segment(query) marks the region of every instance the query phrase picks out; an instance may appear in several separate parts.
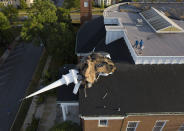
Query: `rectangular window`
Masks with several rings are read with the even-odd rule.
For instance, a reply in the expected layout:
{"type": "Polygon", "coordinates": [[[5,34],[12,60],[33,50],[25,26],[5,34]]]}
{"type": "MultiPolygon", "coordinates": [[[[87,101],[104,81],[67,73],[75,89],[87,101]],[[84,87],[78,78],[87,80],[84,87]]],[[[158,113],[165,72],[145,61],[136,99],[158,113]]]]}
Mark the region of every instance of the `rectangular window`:
{"type": "Polygon", "coordinates": [[[137,121],[128,121],[128,123],[126,131],[136,131],[136,129],[138,125],[139,122],[137,121]]]}
{"type": "Polygon", "coordinates": [[[178,131],[184,131],[184,122],[180,127],[178,131]]]}
{"type": "Polygon", "coordinates": [[[108,120],[102,119],[104,120],[99,120],[98,125],[100,127],[107,127],[108,125],[108,120]]]}
{"type": "Polygon", "coordinates": [[[167,121],[168,120],[157,120],[153,128],[153,131],[162,131],[167,121]]]}
{"type": "Polygon", "coordinates": [[[88,7],[88,2],[86,0],[84,3],[84,7],[88,7]]]}

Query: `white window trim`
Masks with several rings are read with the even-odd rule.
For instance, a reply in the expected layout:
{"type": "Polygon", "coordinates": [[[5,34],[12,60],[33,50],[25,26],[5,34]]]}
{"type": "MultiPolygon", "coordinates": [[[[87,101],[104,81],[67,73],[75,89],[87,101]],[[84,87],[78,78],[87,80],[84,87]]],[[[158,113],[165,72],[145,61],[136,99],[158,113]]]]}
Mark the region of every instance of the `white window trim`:
{"type": "Polygon", "coordinates": [[[135,128],[134,131],[136,131],[136,130],[138,126],[140,121],[128,121],[127,125],[126,130],[127,131],[127,128],[130,128],[128,126],[130,122],[136,122],[137,123],[135,128]]]}
{"type": "Polygon", "coordinates": [[[98,127],[108,127],[108,119],[101,119],[99,120],[98,121],[98,127]],[[100,121],[102,120],[106,120],[107,122],[107,124],[105,125],[100,125],[100,121]]]}
{"type": "Polygon", "coordinates": [[[84,1],[84,7],[87,8],[89,7],[89,2],[88,1],[84,1]]]}
{"type": "Polygon", "coordinates": [[[157,122],[164,122],[164,124],[161,129],[160,131],[162,131],[166,124],[168,120],[157,120],[155,123],[154,127],[153,127],[152,131],[154,131],[154,128],[157,122]]]}

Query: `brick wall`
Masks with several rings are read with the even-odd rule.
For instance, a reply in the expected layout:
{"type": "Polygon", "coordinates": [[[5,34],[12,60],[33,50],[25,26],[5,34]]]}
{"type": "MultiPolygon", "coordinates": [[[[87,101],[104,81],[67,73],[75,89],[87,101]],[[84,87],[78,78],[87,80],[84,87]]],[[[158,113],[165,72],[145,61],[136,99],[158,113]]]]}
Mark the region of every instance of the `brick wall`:
{"type": "Polygon", "coordinates": [[[184,115],[156,115],[152,116],[130,116],[126,117],[124,120],[108,120],[108,126],[106,127],[99,127],[98,124],[98,120],[84,120],[83,123],[83,131],[126,131],[126,129],[128,121],[139,121],[139,123],[136,131],[152,131],[152,130],[154,126],[156,121],[159,120],[168,120],[164,128],[163,127],[163,131],[178,131],[179,127],[184,123],[184,115]]]}
{"type": "Polygon", "coordinates": [[[164,128],[162,129],[165,131],[178,131],[179,127],[184,123],[184,115],[166,115],[168,116],[164,115],[156,115],[154,116],[130,116],[125,119],[124,120],[122,131],[125,131],[127,126],[128,121],[139,121],[139,124],[136,131],[152,131],[152,130],[154,126],[156,121],[159,120],[168,120],[164,128]]]}
{"type": "Polygon", "coordinates": [[[92,0],[80,0],[80,16],[81,24],[82,24],[86,21],[87,21],[91,20],[92,16],[92,0]],[[88,5],[86,8],[84,5],[85,2],[89,3],[88,4],[88,5]]]}
{"type": "Polygon", "coordinates": [[[106,127],[98,127],[98,120],[87,120],[83,121],[83,131],[120,131],[120,129],[122,125],[122,120],[108,120],[108,126],[106,127]]]}

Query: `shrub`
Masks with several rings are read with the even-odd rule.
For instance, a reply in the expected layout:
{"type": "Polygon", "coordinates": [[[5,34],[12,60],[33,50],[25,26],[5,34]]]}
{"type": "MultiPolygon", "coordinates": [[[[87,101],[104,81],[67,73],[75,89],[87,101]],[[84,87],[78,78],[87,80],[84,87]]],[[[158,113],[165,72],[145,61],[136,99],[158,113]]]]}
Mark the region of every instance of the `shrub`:
{"type": "Polygon", "coordinates": [[[66,122],[61,123],[54,126],[49,130],[51,131],[82,131],[80,126],[77,124],[70,121],[66,121],[66,122]]]}
{"type": "Polygon", "coordinates": [[[36,116],[33,116],[31,124],[26,128],[26,131],[36,131],[38,127],[39,121],[40,120],[34,117],[36,116]]]}

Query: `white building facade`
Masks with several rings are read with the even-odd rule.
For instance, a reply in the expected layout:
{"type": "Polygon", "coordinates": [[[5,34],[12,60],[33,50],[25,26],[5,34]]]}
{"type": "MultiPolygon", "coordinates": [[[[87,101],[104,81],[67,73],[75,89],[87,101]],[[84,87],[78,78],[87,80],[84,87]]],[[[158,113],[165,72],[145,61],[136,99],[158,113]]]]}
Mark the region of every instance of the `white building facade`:
{"type": "MultiPolygon", "coordinates": [[[[109,15],[111,11],[112,8],[117,8],[121,5],[127,4],[125,3],[120,3],[122,4],[117,4],[109,7],[104,10],[104,15],[103,13],[104,19],[104,23],[106,30],[106,40],[105,42],[107,45],[116,40],[122,38],[124,39],[132,57],[136,65],[137,64],[184,64],[184,56],[182,55],[170,55],[166,56],[162,55],[141,55],[137,54],[128,36],[129,34],[127,28],[123,26],[121,19],[120,21],[120,17],[109,17],[109,15]]],[[[181,33],[184,34],[182,29],[181,33]]],[[[163,43],[164,45],[164,42],[163,43]]]]}
{"type": "Polygon", "coordinates": [[[98,6],[102,6],[102,4],[105,6],[109,6],[113,3],[115,3],[113,1],[115,0],[96,0],[95,2],[98,6]]]}
{"type": "MultiPolygon", "coordinates": [[[[14,5],[12,6],[16,7],[20,6],[20,0],[0,0],[0,4],[3,4],[5,6],[10,5],[14,5]]],[[[28,7],[32,6],[30,5],[33,4],[34,0],[25,0],[26,4],[27,2],[28,7]]]]}

